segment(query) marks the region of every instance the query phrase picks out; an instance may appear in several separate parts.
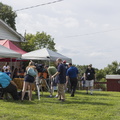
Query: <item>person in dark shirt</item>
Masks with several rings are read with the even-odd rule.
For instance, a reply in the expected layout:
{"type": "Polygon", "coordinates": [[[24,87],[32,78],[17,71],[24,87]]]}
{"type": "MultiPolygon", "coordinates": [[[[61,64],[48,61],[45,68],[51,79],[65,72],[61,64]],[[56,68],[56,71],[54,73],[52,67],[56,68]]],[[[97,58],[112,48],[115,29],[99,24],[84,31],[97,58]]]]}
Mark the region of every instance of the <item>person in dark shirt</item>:
{"type": "Polygon", "coordinates": [[[66,63],[66,60],[64,60],[63,63],[64,67],[65,66],[67,72],[68,66],[66,63]]]}
{"type": "Polygon", "coordinates": [[[66,80],[67,82],[69,78],[70,79],[71,87],[71,97],[74,97],[74,95],[77,85],[78,81],[77,76],[78,78],[78,70],[74,65],[73,67],[72,63],[69,63],[68,67],[69,65],[69,67],[66,74],[66,80]]]}
{"type": "Polygon", "coordinates": [[[93,67],[92,69],[92,64],[88,65],[88,68],[86,70],[85,75],[86,85],[87,95],[88,93],[89,88],[90,89],[90,93],[92,96],[93,92],[93,89],[95,77],[95,71],[93,67]]]}
{"type": "Polygon", "coordinates": [[[64,89],[66,81],[66,69],[64,65],[63,66],[63,62],[62,59],[58,58],[56,61],[56,63],[58,66],[57,71],[52,77],[53,79],[56,75],[56,78],[58,82],[58,100],[61,100],[63,103],[65,100],[65,96],[64,89]]]}

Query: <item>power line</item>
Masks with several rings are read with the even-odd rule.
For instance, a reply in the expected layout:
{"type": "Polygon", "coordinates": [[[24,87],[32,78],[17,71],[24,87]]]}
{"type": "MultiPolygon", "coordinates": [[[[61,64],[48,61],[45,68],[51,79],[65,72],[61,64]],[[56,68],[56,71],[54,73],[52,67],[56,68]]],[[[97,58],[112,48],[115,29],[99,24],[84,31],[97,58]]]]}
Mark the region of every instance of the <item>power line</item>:
{"type": "Polygon", "coordinates": [[[84,36],[92,35],[97,34],[104,33],[112,31],[120,30],[120,28],[118,29],[113,29],[105,31],[100,31],[92,33],[88,33],[79,35],[76,35],[64,37],[65,38],[77,37],[84,36]]]}
{"type": "Polygon", "coordinates": [[[55,3],[65,1],[63,0],[56,0],[56,1],[45,3],[34,6],[24,8],[16,10],[15,11],[15,12],[24,10],[33,8],[41,6],[49,5],[50,4],[54,4],[55,3]]]}

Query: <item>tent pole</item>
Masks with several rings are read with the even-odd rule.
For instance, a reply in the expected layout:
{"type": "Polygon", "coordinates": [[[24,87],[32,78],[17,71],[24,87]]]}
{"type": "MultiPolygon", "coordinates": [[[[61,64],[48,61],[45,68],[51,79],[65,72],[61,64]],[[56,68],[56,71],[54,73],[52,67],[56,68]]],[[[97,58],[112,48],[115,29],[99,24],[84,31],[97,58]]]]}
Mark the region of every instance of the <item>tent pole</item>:
{"type": "Polygon", "coordinates": [[[14,67],[11,78],[13,79],[13,76],[15,71],[17,59],[15,61],[14,67]]]}
{"type": "Polygon", "coordinates": [[[10,68],[12,68],[12,58],[10,58],[10,68]]]}
{"type": "Polygon", "coordinates": [[[50,65],[50,58],[49,60],[49,67],[50,65]]]}

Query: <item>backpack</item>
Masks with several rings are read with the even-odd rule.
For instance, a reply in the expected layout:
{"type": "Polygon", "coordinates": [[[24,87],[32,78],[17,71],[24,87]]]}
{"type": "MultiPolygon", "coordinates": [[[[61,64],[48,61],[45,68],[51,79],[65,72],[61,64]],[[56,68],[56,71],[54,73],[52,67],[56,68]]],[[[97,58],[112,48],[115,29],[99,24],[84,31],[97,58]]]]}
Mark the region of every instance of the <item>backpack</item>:
{"type": "Polygon", "coordinates": [[[38,74],[37,73],[33,68],[29,67],[27,71],[27,74],[34,77],[38,74]]]}

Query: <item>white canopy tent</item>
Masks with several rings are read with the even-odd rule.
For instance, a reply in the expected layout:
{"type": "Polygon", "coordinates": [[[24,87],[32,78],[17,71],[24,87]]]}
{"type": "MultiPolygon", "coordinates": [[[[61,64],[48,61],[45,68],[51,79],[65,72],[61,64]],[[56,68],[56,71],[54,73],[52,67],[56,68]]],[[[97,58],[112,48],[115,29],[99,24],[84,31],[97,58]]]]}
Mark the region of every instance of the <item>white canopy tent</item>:
{"type": "MultiPolygon", "coordinates": [[[[37,60],[46,60],[50,62],[51,61],[56,61],[57,58],[59,58],[63,60],[66,60],[66,62],[71,63],[72,62],[71,58],[69,58],[60,54],[60,53],[55,52],[46,48],[42,48],[44,49],[41,49],[29,52],[22,55],[22,59],[37,60]]],[[[38,92],[38,98],[40,101],[40,88],[39,84],[36,84],[38,92]]],[[[50,66],[50,63],[49,64],[50,66]]]]}
{"type": "Polygon", "coordinates": [[[21,54],[14,51],[5,47],[1,45],[0,46],[0,57],[3,58],[20,58],[21,56],[21,54]]]}
{"type": "Polygon", "coordinates": [[[54,61],[58,58],[61,58],[62,60],[66,60],[67,63],[71,63],[72,61],[72,59],[60,54],[60,53],[55,52],[46,48],[42,48],[44,49],[41,49],[29,52],[22,55],[22,59],[37,60],[47,60],[54,61]]]}

